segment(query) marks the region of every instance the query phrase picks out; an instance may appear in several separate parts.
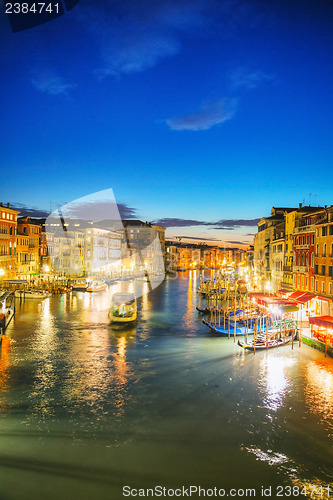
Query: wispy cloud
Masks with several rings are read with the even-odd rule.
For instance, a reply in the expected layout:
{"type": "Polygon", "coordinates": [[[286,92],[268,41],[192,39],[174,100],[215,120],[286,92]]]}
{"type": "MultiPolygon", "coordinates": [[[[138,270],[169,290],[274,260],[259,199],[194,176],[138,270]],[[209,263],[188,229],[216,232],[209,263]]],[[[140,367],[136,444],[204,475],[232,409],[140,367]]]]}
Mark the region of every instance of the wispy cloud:
{"type": "Polygon", "coordinates": [[[154,222],[155,224],[160,225],[167,228],[172,227],[179,227],[202,226],[213,226],[207,229],[233,230],[243,226],[247,227],[256,226],[260,219],[224,219],[213,222],[209,221],[205,221],[194,219],[168,218],[164,218],[154,222]]]}
{"type": "Polygon", "coordinates": [[[14,202],[10,204],[12,209],[20,211],[19,217],[26,216],[28,216],[32,218],[46,218],[49,214],[50,212],[46,210],[37,208],[38,207],[28,207],[24,204],[14,202]]]}
{"type": "Polygon", "coordinates": [[[248,90],[252,90],[256,88],[265,81],[269,81],[273,79],[274,76],[259,70],[251,70],[245,67],[239,67],[231,73],[230,78],[231,85],[233,89],[239,89],[243,88],[248,90]]]}
{"type": "Polygon", "coordinates": [[[221,241],[216,238],[212,238],[196,237],[187,236],[183,235],[184,236],[173,236],[172,239],[187,239],[191,240],[206,241],[221,241]]]}
{"type": "Polygon", "coordinates": [[[160,225],[164,227],[180,227],[197,226],[203,225],[207,224],[203,221],[189,219],[171,218],[163,218],[153,223],[160,225]]]}
{"type": "Polygon", "coordinates": [[[137,218],[138,216],[137,209],[125,203],[117,203],[118,208],[121,218],[121,219],[125,220],[126,219],[130,219],[137,218]]]}
{"type": "Polygon", "coordinates": [[[260,218],[255,218],[257,219],[239,219],[219,220],[216,224],[217,226],[220,225],[225,227],[234,228],[250,226],[256,226],[260,220],[260,218]]]}
{"type": "Polygon", "coordinates": [[[247,242],[237,241],[226,241],[226,243],[234,244],[239,245],[245,245],[249,244],[247,242]]]}
{"type": "Polygon", "coordinates": [[[166,122],[172,130],[182,131],[183,130],[189,130],[196,131],[209,129],[230,119],[235,115],[237,107],[237,99],[224,98],[203,104],[198,111],[174,118],[167,119],[166,122]]]}
{"type": "Polygon", "coordinates": [[[255,5],[246,5],[243,0],[173,0],[113,1],[111,10],[108,2],[104,0],[92,2],[82,0],[80,7],[75,13],[84,25],[88,26],[100,47],[101,53],[101,63],[96,73],[100,76],[128,74],[147,70],[166,58],[176,55],[182,50],[184,36],[193,35],[201,37],[218,36],[222,39],[235,35],[241,25],[256,27],[262,16],[255,5]]]}
{"type": "Polygon", "coordinates": [[[31,82],[34,87],[41,92],[51,95],[67,95],[69,91],[77,86],[77,85],[65,81],[65,79],[61,77],[54,74],[46,73],[40,73],[32,78],[31,82]]]}

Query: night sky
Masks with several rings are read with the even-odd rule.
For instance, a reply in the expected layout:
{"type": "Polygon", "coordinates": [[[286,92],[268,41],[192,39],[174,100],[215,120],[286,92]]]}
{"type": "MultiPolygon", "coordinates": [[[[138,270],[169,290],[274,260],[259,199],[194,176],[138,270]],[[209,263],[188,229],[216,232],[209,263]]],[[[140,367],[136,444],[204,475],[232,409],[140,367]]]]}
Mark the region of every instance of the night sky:
{"type": "Polygon", "coordinates": [[[0,200],[48,210],[99,190],[112,188],[125,216],[164,223],[169,237],[176,235],[198,237],[210,243],[251,242],[256,229],[256,219],[269,214],[272,206],[298,206],[299,202],[315,205],[333,204],[333,5],[331,1],[146,0],[98,1],[80,0],[76,7],[57,19],[29,30],[12,33],[2,5],[0,13],[1,129],[0,160],[2,176],[0,200]]]}

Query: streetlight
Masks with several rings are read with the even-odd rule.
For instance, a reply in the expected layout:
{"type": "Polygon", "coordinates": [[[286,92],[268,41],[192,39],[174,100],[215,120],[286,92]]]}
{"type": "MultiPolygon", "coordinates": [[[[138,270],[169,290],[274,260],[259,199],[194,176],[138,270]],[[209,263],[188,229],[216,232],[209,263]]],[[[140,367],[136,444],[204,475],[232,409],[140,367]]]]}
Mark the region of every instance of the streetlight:
{"type": "Polygon", "coordinates": [[[266,283],[266,288],[268,291],[270,297],[271,283],[269,281],[266,283]]]}

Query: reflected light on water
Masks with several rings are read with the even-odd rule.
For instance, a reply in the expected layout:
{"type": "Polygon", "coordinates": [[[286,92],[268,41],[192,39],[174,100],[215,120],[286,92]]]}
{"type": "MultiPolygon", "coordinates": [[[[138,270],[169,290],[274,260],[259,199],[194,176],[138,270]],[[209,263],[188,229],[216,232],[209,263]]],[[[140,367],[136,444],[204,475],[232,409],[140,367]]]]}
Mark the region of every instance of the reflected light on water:
{"type": "MultiPolygon", "coordinates": [[[[0,393],[1,395],[8,390],[9,384],[9,372],[11,364],[10,359],[10,341],[8,337],[3,336],[2,339],[0,351],[0,393]]],[[[3,397],[0,398],[0,404],[4,403],[3,402],[3,397]]]]}
{"type": "Polygon", "coordinates": [[[317,361],[312,361],[307,365],[306,376],[306,384],[305,391],[306,403],[314,413],[320,413],[324,419],[333,419],[333,369],[332,365],[327,365],[317,361]]]}
{"type": "Polygon", "coordinates": [[[283,404],[283,399],[286,394],[288,388],[291,384],[291,382],[287,377],[285,372],[287,367],[291,366],[295,362],[291,359],[280,356],[274,358],[270,356],[263,360],[261,371],[261,380],[265,381],[267,390],[265,401],[267,408],[277,411],[283,404]]]}
{"type": "Polygon", "coordinates": [[[35,373],[35,378],[32,391],[29,396],[32,401],[34,411],[42,416],[52,413],[52,399],[51,392],[57,385],[56,368],[57,360],[55,356],[57,349],[58,343],[54,321],[54,317],[51,312],[50,307],[50,298],[46,298],[41,305],[40,319],[37,325],[36,332],[36,343],[35,354],[37,366],[35,373]]]}
{"type": "Polygon", "coordinates": [[[193,324],[193,315],[195,310],[196,300],[197,281],[196,276],[196,271],[191,270],[190,272],[189,270],[188,281],[187,299],[186,306],[186,313],[184,316],[185,327],[190,328],[193,324]]]}

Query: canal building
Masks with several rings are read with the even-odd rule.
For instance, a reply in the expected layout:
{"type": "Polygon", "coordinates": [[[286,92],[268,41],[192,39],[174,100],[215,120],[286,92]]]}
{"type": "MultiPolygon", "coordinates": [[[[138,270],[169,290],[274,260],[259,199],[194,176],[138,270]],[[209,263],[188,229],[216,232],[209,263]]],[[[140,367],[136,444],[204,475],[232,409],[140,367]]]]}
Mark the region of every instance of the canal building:
{"type": "Polygon", "coordinates": [[[314,287],[318,302],[319,302],[319,312],[320,316],[333,314],[332,302],[333,294],[333,206],[329,206],[320,216],[315,224],[315,246],[314,269],[314,287]]]}
{"type": "Polygon", "coordinates": [[[0,283],[2,279],[11,279],[16,277],[16,271],[17,233],[17,217],[20,212],[11,208],[9,203],[5,206],[0,202],[0,283]]]}
{"type": "Polygon", "coordinates": [[[17,223],[17,277],[20,279],[33,280],[35,276],[39,275],[40,269],[40,242],[41,226],[33,222],[29,216],[27,216],[18,218],[17,223]]]}

